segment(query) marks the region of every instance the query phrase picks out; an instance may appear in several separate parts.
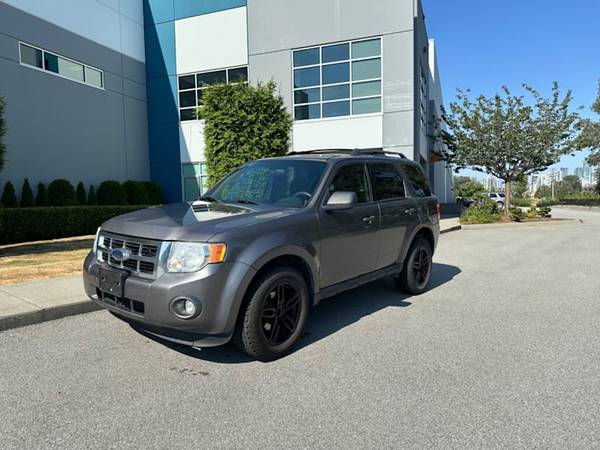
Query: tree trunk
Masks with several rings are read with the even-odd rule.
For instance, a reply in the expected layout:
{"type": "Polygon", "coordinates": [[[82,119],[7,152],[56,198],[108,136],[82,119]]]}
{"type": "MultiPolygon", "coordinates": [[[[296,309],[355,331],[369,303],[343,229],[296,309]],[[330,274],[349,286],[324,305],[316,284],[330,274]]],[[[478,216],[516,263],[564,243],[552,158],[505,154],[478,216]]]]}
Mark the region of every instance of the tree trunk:
{"type": "Polygon", "coordinates": [[[507,180],[505,180],[505,202],[504,215],[508,217],[509,215],[509,211],[511,203],[511,181],[507,180]]]}

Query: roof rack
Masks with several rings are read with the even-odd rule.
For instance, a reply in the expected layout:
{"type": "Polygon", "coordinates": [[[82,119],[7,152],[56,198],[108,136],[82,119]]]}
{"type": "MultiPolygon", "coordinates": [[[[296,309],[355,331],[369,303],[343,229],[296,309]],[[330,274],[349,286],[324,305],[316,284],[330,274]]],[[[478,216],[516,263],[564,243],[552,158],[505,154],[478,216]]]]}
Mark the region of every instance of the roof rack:
{"type": "Polygon", "coordinates": [[[357,148],[353,149],[319,149],[304,151],[297,151],[289,153],[289,155],[295,155],[318,154],[346,154],[352,156],[378,155],[387,156],[395,156],[399,157],[403,159],[407,159],[405,155],[399,152],[387,152],[381,148],[357,148]]]}

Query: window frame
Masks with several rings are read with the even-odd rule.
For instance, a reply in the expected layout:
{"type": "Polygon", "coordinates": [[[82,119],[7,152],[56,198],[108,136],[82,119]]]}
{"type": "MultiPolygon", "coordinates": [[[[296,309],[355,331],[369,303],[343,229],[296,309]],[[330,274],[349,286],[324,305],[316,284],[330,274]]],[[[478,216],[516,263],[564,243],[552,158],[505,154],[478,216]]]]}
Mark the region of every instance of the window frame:
{"type": "Polygon", "coordinates": [[[19,64],[22,66],[55,76],[80,84],[101,90],[106,90],[105,85],[105,73],[103,70],[96,67],[65,56],[59,53],[42,48],[23,41],[17,41],[19,57],[19,64]],[[56,72],[51,71],[45,68],[45,55],[47,54],[52,55],[58,58],[61,58],[83,67],[84,82],[56,72]],[[22,45],[41,51],[42,55],[42,67],[35,66],[22,61],[22,45]],[[101,86],[98,86],[87,82],[87,68],[100,72],[101,86]]]}
{"type": "Polygon", "coordinates": [[[402,165],[397,163],[396,161],[377,160],[373,161],[368,161],[367,164],[369,171],[371,186],[372,184],[373,201],[380,203],[399,201],[408,199],[412,196],[408,196],[409,192],[405,173],[402,169],[402,165]],[[373,166],[377,164],[391,165],[396,171],[403,183],[404,196],[400,197],[392,197],[380,200],[376,198],[375,180],[375,176],[373,172],[373,166]]]}
{"type": "Polygon", "coordinates": [[[352,117],[361,117],[378,116],[383,115],[383,97],[384,75],[383,70],[384,48],[383,37],[380,35],[357,39],[332,42],[312,46],[297,48],[291,50],[291,65],[292,115],[294,122],[303,122],[337,120],[352,117]],[[353,80],[353,62],[365,61],[379,59],[380,65],[380,77],[361,80],[353,80]],[[323,67],[343,63],[349,64],[349,81],[323,85],[323,67]],[[319,68],[319,76],[320,80],[319,85],[314,85],[297,88],[295,86],[295,71],[299,69],[307,69],[310,68],[319,68]],[[352,44],[362,42],[371,41],[374,40],[379,40],[379,44],[380,51],[378,56],[373,56],[353,58],[352,53],[352,44]],[[323,62],[323,48],[346,44],[349,46],[348,59],[341,60],[337,61],[323,62]],[[294,64],[294,53],[313,49],[319,49],[319,62],[316,64],[305,65],[296,67],[294,64]],[[354,114],[353,100],[377,99],[378,98],[380,102],[379,112],[364,113],[354,114]],[[324,103],[349,102],[349,114],[341,116],[323,117],[324,103]],[[379,95],[357,96],[359,97],[353,97],[353,85],[363,83],[376,82],[380,82],[379,95]],[[323,89],[330,87],[340,86],[343,85],[348,85],[349,89],[349,97],[332,100],[323,100],[323,89]],[[298,90],[319,89],[320,100],[316,102],[308,102],[296,103],[295,99],[295,95],[298,90]],[[302,119],[296,119],[296,108],[299,107],[313,106],[318,104],[320,111],[320,117],[316,118],[302,119]]]}
{"type": "Polygon", "coordinates": [[[405,180],[405,186],[409,187],[410,191],[410,198],[429,198],[434,196],[435,194],[432,188],[431,183],[427,174],[421,165],[417,164],[399,164],[400,167],[405,180]],[[414,187],[410,177],[406,170],[407,167],[413,167],[417,170],[421,172],[427,184],[428,189],[431,194],[423,196],[416,195],[416,188],[414,187]]]}
{"type": "Polygon", "coordinates": [[[351,165],[363,165],[363,172],[365,176],[367,192],[367,201],[363,203],[357,203],[356,206],[359,207],[375,203],[374,201],[371,177],[367,165],[367,161],[363,160],[349,160],[336,164],[331,170],[322,186],[322,197],[319,203],[322,210],[325,206],[330,196],[329,187],[341,169],[351,165]]]}
{"type": "MultiPolygon", "coordinates": [[[[198,87],[197,76],[199,75],[224,71],[225,73],[225,84],[233,84],[248,83],[249,75],[249,64],[244,65],[238,65],[234,66],[201,71],[177,74],[176,78],[177,88],[177,106],[179,123],[201,122],[202,120],[197,118],[186,120],[181,120],[181,114],[182,110],[195,110],[200,107],[198,100],[198,93],[213,85],[198,87]],[[181,107],[180,102],[180,93],[193,92],[195,93],[196,106],[189,107],[187,106],[181,107]],[[246,68],[246,81],[230,83],[230,71],[237,69],[241,69],[246,68]],[[179,86],[179,79],[182,77],[191,76],[194,75],[194,88],[180,89],[179,86]]],[[[217,84],[224,84],[222,83],[214,83],[217,84]]]]}

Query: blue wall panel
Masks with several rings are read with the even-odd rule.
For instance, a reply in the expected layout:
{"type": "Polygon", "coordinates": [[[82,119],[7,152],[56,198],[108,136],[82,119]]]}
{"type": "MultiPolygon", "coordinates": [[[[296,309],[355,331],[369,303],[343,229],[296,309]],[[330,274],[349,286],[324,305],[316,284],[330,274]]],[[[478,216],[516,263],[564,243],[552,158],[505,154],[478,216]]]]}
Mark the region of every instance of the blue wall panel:
{"type": "Polygon", "coordinates": [[[155,164],[174,163],[180,163],[180,154],[178,146],[175,152],[174,143],[179,144],[179,123],[171,123],[169,124],[154,124],[150,125],[149,133],[150,161],[155,164]]]}
{"type": "Polygon", "coordinates": [[[147,78],[160,77],[176,74],[175,41],[175,29],[174,22],[172,21],[153,26],[145,27],[146,68],[147,78]]]}
{"type": "Polygon", "coordinates": [[[175,20],[174,19],[174,7],[173,0],[144,0],[143,4],[144,10],[144,21],[146,26],[175,20]]]}
{"type": "Polygon", "coordinates": [[[150,168],[152,181],[160,186],[166,203],[178,202],[182,200],[181,169],[181,162],[171,163],[151,164],[150,168]]]}
{"type": "Polygon", "coordinates": [[[176,77],[171,75],[170,77],[150,78],[147,80],[148,100],[148,119],[150,124],[178,123],[178,119],[176,77]]]}
{"type": "Polygon", "coordinates": [[[174,0],[174,10],[175,20],[179,19],[206,14],[238,7],[246,6],[247,0],[174,0]]]}

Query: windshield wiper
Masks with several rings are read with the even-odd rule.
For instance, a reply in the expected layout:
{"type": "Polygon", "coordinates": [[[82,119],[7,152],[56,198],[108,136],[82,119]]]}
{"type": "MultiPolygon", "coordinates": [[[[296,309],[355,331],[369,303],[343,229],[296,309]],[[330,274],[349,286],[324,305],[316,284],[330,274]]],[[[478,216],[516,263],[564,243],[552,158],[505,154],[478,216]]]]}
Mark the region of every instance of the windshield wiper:
{"type": "Polygon", "coordinates": [[[199,197],[198,200],[203,201],[218,203],[221,203],[217,199],[211,196],[205,195],[203,195],[199,197]]]}
{"type": "Polygon", "coordinates": [[[254,201],[247,199],[238,199],[237,198],[236,203],[245,204],[254,205],[258,205],[258,203],[254,201]]]}

